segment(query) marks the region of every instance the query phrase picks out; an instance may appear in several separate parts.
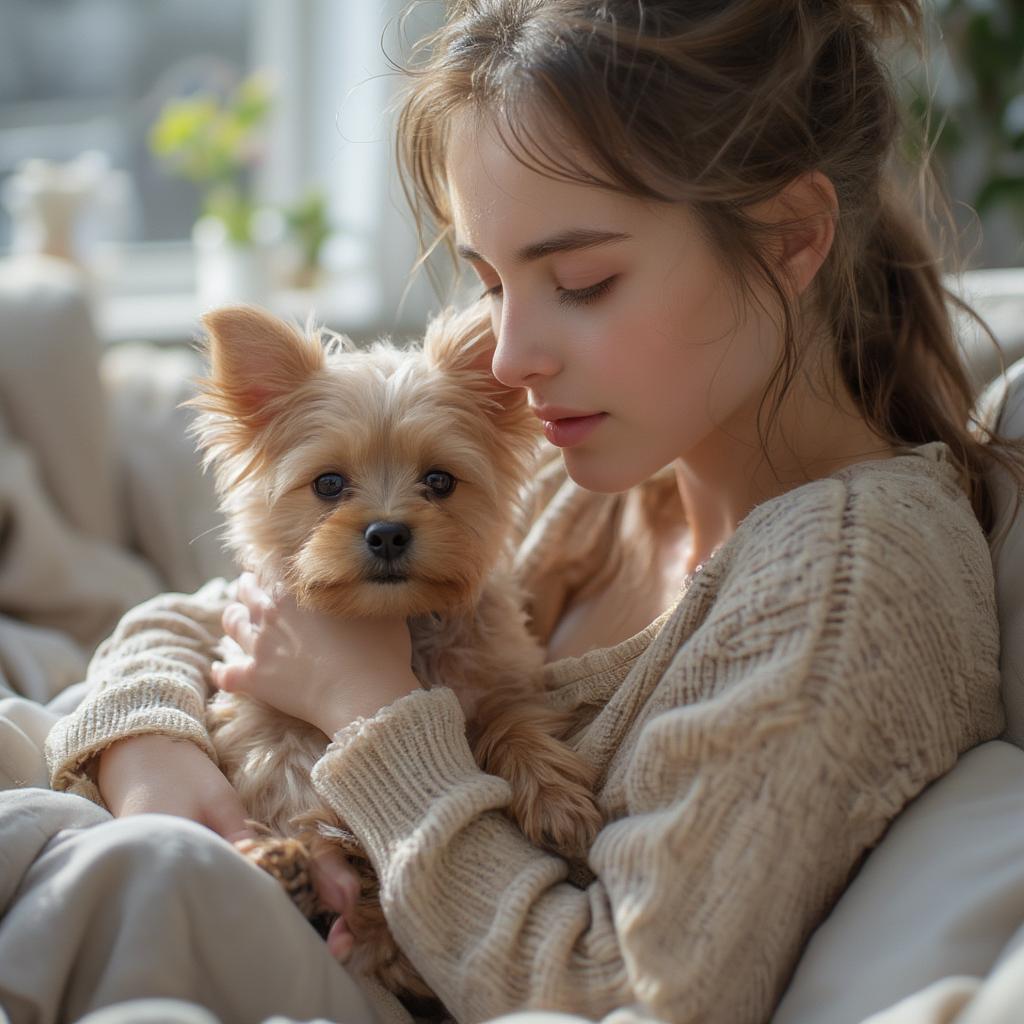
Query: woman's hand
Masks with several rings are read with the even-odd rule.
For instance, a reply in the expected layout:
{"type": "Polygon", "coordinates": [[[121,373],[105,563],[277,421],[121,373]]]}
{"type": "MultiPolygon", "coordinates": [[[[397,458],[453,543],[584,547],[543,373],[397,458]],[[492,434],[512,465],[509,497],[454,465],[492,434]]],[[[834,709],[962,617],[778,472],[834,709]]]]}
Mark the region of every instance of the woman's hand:
{"type": "Polygon", "coordinates": [[[214,762],[192,741],[160,735],[141,735],[120,740],[104,750],[99,759],[97,782],[105,804],[116,817],[145,813],[164,813],[186,818],[208,827],[230,841],[256,835],[248,825],[241,799],[214,762]]]}
{"type": "Polygon", "coordinates": [[[238,586],[239,601],[227,606],[222,619],[225,632],[240,646],[246,657],[238,663],[213,664],[212,682],[223,691],[241,691],[314,726],[330,736],[359,717],[370,717],[387,704],[421,687],[411,670],[411,641],[405,618],[393,617],[342,619],[298,607],[293,598],[283,594],[274,598],[261,589],[252,574],[243,574],[238,586]]]}
{"type": "MultiPolygon", "coordinates": [[[[190,741],[153,734],[126,738],[111,745],[100,754],[97,780],[101,795],[108,809],[117,817],[146,813],[165,813],[189,819],[209,828],[230,842],[255,837],[256,833],[247,823],[244,807],[238,794],[220,770],[201,748],[190,741]]],[[[321,901],[339,915],[327,939],[331,955],[340,960],[346,959],[353,947],[354,939],[346,924],[358,899],[360,886],[358,875],[340,852],[324,851],[311,865],[313,882],[321,901]]]]}

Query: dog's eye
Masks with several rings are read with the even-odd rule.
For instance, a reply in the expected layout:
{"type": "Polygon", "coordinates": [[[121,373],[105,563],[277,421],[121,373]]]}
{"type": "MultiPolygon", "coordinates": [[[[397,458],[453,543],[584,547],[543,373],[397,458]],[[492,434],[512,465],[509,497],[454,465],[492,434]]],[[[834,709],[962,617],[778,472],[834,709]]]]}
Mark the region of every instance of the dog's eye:
{"type": "Polygon", "coordinates": [[[424,482],[437,496],[442,497],[448,496],[454,489],[456,483],[455,479],[450,473],[435,470],[427,473],[424,478],[424,482]]]}
{"type": "Polygon", "coordinates": [[[340,474],[332,473],[327,473],[316,478],[313,483],[313,489],[316,495],[322,498],[329,499],[333,499],[340,496],[345,487],[345,479],[340,474]]]}

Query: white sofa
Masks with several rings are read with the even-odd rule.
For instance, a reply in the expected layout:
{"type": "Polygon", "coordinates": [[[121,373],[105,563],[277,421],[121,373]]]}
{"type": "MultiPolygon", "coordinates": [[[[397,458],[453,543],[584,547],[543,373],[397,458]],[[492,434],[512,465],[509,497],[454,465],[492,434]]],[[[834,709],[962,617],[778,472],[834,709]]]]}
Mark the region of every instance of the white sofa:
{"type": "MultiPolygon", "coordinates": [[[[772,1024],[857,1024],[870,1016],[873,1024],[937,1024],[955,1021],[959,1024],[1017,1024],[1024,1021],[1024,506],[1013,519],[1015,485],[998,471],[992,481],[998,508],[997,531],[1008,531],[993,552],[1001,630],[1001,678],[1008,723],[1004,736],[967,753],[949,774],[932,785],[905,809],[869,856],[834,910],[811,938],[772,1024]],[[1004,989],[994,985],[971,1008],[981,980],[1000,972],[1021,979],[1004,989]]],[[[999,355],[976,330],[964,330],[963,346],[977,386],[985,388],[977,403],[1005,434],[1024,439],[1024,274],[1024,270],[969,274],[962,287],[995,331],[1009,369],[1005,380],[999,375],[999,355]]]]}
{"type": "MultiPolygon", "coordinates": [[[[56,713],[75,704],[87,657],[124,610],[161,589],[193,590],[208,578],[233,571],[215,536],[217,520],[210,483],[199,474],[178,405],[199,362],[191,350],[132,347],[102,348],[92,329],[86,293],[74,272],[59,263],[34,260],[0,264],[0,787],[47,784],[44,764],[15,776],[5,764],[25,764],[25,751],[38,748],[56,713]]],[[[870,856],[829,918],[812,937],[777,1014],[775,1024],[856,1024],[878,1012],[877,1023],[1024,1020],[1024,513],[995,556],[1003,639],[1003,676],[1009,723],[1006,737],[975,749],[906,809],[870,856]],[[1002,969],[1021,982],[999,987],[1002,969]]],[[[1024,356],[1024,271],[973,275],[964,284],[997,330],[1007,363],[1024,356]]],[[[1008,396],[989,393],[989,402],[1006,430],[1024,437],[1024,360],[1014,367],[1008,396]]],[[[980,389],[998,370],[998,359],[977,334],[964,330],[964,350],[980,389]]],[[[1005,507],[1011,496],[1004,480],[999,498],[1005,507]]]]}

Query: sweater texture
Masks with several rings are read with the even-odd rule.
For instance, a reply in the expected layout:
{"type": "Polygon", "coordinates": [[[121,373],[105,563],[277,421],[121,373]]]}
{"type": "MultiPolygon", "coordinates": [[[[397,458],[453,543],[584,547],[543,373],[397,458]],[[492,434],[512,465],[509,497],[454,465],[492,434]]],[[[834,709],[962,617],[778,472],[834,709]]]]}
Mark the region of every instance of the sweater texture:
{"type": "MultiPolygon", "coordinates": [[[[606,823],[581,866],[533,847],[504,812],[511,796],[507,782],[482,772],[472,759],[459,702],[446,687],[413,693],[338,732],[312,773],[317,790],[363,841],[381,878],[383,907],[396,938],[460,1024],[487,1020],[518,1009],[558,1009],[592,1018],[653,1019],[690,1024],[764,1024],[771,1016],[805,943],[896,814],[964,751],[1001,733],[999,641],[990,553],[946,445],[933,441],[886,460],[858,463],[756,506],[714,556],[685,582],[674,605],[641,632],[620,643],[546,665],[548,699],[578,718],[568,742],[597,768],[596,792],[606,823]]],[[[88,767],[95,754],[120,737],[152,732],[191,739],[213,755],[202,721],[210,662],[232,585],[217,579],[192,596],[163,595],[129,612],[92,660],[90,697],[51,731],[47,749],[54,787],[100,800],[88,767]]],[[[538,636],[547,637],[572,587],[604,566],[627,495],[592,495],[567,480],[559,463],[539,475],[518,555],[538,636]]],[[[377,992],[380,1017],[399,1015],[394,1002],[377,992]]]]}

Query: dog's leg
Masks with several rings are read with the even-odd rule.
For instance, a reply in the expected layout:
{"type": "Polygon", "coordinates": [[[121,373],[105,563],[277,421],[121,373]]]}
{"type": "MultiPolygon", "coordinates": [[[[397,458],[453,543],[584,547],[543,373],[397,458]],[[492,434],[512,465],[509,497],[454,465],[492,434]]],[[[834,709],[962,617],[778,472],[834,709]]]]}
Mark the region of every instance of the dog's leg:
{"type": "Polygon", "coordinates": [[[320,912],[319,903],[310,869],[311,859],[309,851],[305,844],[298,839],[270,834],[268,829],[265,834],[236,840],[233,845],[252,863],[278,880],[300,912],[315,925],[320,912]]]}
{"type": "Polygon", "coordinates": [[[573,721],[569,713],[548,707],[522,695],[495,693],[481,699],[473,744],[474,756],[484,771],[505,778],[513,788],[511,814],[531,841],[572,858],[584,858],[604,821],[593,794],[594,768],[561,740],[573,721]]]}

